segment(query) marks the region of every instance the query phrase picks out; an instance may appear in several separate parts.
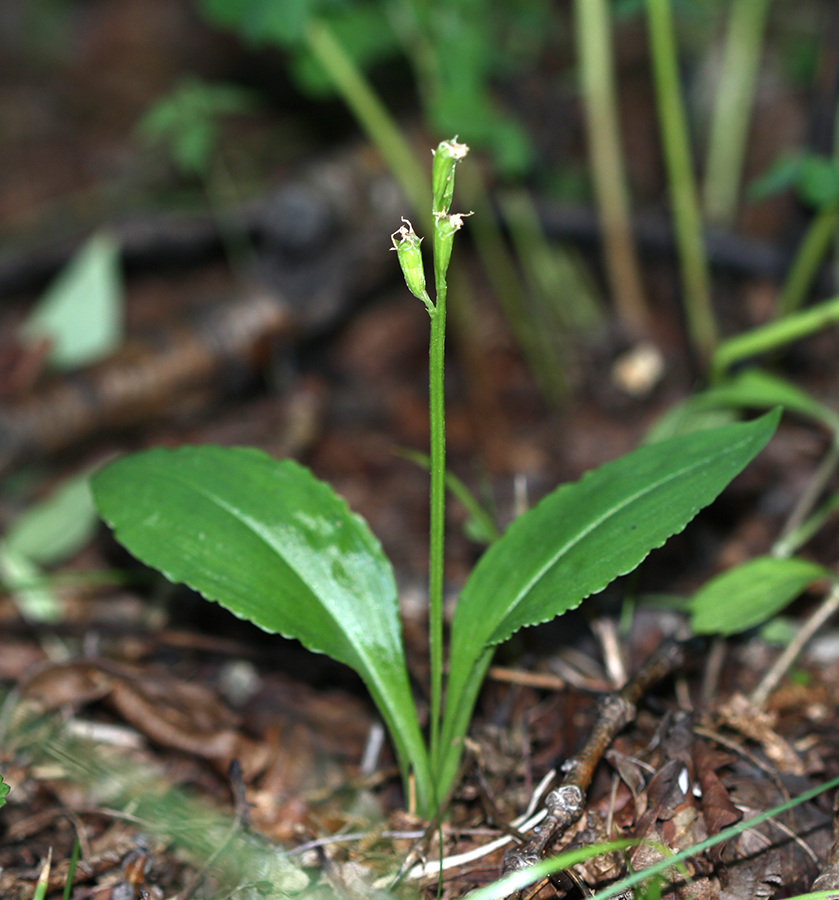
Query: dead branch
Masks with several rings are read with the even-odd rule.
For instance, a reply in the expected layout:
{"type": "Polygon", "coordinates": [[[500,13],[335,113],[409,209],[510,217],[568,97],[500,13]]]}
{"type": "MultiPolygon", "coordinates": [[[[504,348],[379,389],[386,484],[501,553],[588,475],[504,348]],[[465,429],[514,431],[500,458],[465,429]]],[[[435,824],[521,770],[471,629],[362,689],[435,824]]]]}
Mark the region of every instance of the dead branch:
{"type": "Polygon", "coordinates": [[[666,641],[659,649],[621,690],[602,699],[596,721],[588,740],[580,753],[566,761],[562,766],[565,776],[560,786],[548,794],[545,801],[547,814],[542,824],[535,829],[529,842],[522,846],[508,851],[503,861],[503,871],[505,875],[532,865],[542,860],[554,842],[575,823],[580,819],[585,809],[585,794],[591,782],[595,768],[617,734],[634,719],[639,701],[652,685],[684,666],[693,642],[666,641]]]}

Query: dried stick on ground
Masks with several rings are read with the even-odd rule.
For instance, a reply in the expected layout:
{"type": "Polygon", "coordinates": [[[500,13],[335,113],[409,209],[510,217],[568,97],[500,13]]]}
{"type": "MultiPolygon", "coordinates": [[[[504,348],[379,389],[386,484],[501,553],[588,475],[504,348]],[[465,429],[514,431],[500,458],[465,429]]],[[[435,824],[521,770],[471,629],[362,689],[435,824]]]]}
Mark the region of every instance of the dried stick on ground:
{"type": "Polygon", "coordinates": [[[667,641],[620,691],[603,698],[591,735],[580,753],[566,761],[562,766],[565,776],[560,786],[548,794],[545,800],[547,815],[528,843],[507,852],[504,859],[503,870],[505,875],[540,862],[556,839],[581,818],[585,808],[585,793],[591,782],[595,768],[617,734],[635,717],[638,702],[653,684],[684,666],[693,642],[667,641]]]}

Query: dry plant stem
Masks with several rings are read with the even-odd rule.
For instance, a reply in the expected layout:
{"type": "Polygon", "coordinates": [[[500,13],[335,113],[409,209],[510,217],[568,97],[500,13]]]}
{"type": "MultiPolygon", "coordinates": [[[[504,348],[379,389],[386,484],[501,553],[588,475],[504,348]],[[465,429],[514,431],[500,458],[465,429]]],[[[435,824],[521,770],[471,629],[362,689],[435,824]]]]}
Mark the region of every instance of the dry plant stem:
{"type": "Polygon", "coordinates": [[[637,336],[646,335],[650,329],[650,316],[643,288],[642,278],[631,227],[630,208],[624,163],[621,151],[609,9],[607,0],[576,0],[575,13],[580,72],[585,103],[589,150],[594,184],[604,236],[604,245],[610,292],[614,299],[620,321],[629,332],[637,336]]]}
{"type": "Polygon", "coordinates": [[[800,498],[771,549],[771,554],[777,558],[787,558],[798,550],[802,543],[803,536],[809,537],[809,532],[803,529],[802,526],[830,480],[839,462],[839,438],[834,438],[834,442],[823,458],[809,485],[800,498]]]}
{"type": "Polygon", "coordinates": [[[744,759],[757,769],[763,772],[773,783],[784,800],[790,800],[789,793],[775,769],[763,759],[751,752],[739,742],[702,725],[694,725],[693,730],[697,736],[706,738],[730,750],[744,759]]]}
{"type": "Polygon", "coordinates": [[[590,785],[596,767],[616,735],[635,717],[638,702],[653,684],[684,666],[687,656],[687,645],[683,642],[667,641],[620,691],[603,698],[594,727],[583,749],[578,755],[567,760],[562,766],[565,776],[560,786],[548,794],[545,801],[547,814],[543,823],[528,843],[507,853],[502,866],[505,875],[540,862],[557,838],[581,818],[585,808],[585,793],[590,785]]]}
{"type": "Polygon", "coordinates": [[[567,681],[561,677],[547,673],[532,672],[524,670],[511,669],[503,667],[493,666],[488,671],[488,677],[496,681],[554,691],[564,690],[567,686],[567,681]]]}
{"type": "Polygon", "coordinates": [[[610,616],[602,616],[593,620],[590,625],[599,643],[607,673],[614,689],[621,689],[628,681],[626,669],[621,651],[617,620],[610,616]]]}
{"type": "Polygon", "coordinates": [[[699,703],[700,709],[705,709],[712,701],[716,694],[728,645],[725,638],[717,636],[712,641],[707,655],[699,703]]]}
{"type": "Polygon", "coordinates": [[[839,610],[839,584],[836,584],[809,619],[804,624],[797,634],[792,642],[788,645],[751,695],[749,699],[752,704],[757,707],[762,707],[770,694],[776,687],[802,650],[805,645],[829,618],[839,610]]]}

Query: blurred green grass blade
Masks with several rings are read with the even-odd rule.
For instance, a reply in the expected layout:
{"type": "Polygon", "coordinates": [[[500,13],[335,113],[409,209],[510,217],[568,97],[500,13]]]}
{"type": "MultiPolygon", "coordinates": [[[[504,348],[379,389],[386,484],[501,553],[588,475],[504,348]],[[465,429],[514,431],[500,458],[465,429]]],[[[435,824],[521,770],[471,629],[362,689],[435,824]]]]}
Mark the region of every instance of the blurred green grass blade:
{"type": "Polygon", "coordinates": [[[835,297],[819,304],[770,322],[765,325],[728,339],[719,344],[711,360],[711,376],[718,380],[734,365],[747,359],[780,349],[788,344],[801,339],[831,325],[839,324],[839,297],[835,297]]]}
{"type": "Polygon", "coordinates": [[[710,222],[730,228],[734,227],[740,195],[742,174],[764,34],[771,0],[733,0],[730,9],[721,70],[710,127],[703,197],[705,214],[710,222]]]}
{"type": "Polygon", "coordinates": [[[75,874],[81,854],[81,845],[80,841],[77,837],[73,844],[63,895],[63,900],[70,900],[72,892],[75,874]]]}

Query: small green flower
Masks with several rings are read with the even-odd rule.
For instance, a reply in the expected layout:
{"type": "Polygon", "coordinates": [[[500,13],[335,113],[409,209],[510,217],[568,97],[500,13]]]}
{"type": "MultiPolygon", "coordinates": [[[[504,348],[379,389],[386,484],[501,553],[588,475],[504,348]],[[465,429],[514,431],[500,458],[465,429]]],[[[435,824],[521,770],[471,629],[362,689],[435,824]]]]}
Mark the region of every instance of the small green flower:
{"type": "Polygon", "coordinates": [[[410,221],[403,217],[403,224],[398,231],[391,235],[393,245],[392,249],[396,250],[406,283],[410,291],[425,304],[430,314],[435,309],[426,289],[426,282],[421,247],[422,238],[416,234],[410,221]]]}
{"type": "Polygon", "coordinates": [[[450,141],[442,141],[433,153],[434,157],[432,170],[433,212],[435,216],[448,213],[452,202],[454,186],[454,175],[457,162],[464,158],[469,151],[469,147],[464,144],[458,143],[456,137],[450,141]]]}

